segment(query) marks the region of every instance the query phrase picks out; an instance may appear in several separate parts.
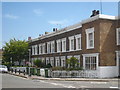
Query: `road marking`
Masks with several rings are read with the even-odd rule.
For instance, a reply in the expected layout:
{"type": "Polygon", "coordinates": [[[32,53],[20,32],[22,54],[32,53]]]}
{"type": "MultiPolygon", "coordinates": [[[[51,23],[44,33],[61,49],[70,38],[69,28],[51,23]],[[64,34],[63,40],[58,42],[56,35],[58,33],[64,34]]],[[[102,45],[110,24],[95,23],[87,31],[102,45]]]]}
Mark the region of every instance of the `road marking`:
{"type": "Polygon", "coordinates": [[[117,87],[109,87],[112,88],[119,88],[117,87]]]}
{"type": "Polygon", "coordinates": [[[92,84],[107,84],[107,82],[89,82],[92,84]]]}

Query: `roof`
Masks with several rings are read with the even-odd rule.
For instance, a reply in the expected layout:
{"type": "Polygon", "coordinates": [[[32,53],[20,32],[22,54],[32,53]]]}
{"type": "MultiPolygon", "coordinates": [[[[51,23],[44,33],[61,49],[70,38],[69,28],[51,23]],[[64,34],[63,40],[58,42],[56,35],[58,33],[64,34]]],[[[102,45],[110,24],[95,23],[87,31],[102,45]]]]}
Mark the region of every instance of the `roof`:
{"type": "Polygon", "coordinates": [[[82,23],[83,24],[94,21],[98,19],[105,19],[112,20],[116,20],[119,18],[115,16],[106,15],[100,14],[98,15],[97,15],[93,17],[91,17],[87,19],[83,20],[80,22],[79,22],[76,24],[63,28],[53,32],[51,32],[47,34],[40,36],[37,38],[30,40],[30,42],[35,42],[33,41],[41,40],[45,38],[46,38],[60,34],[70,31],[75,30],[73,29],[81,28],[82,27],[82,23]]]}

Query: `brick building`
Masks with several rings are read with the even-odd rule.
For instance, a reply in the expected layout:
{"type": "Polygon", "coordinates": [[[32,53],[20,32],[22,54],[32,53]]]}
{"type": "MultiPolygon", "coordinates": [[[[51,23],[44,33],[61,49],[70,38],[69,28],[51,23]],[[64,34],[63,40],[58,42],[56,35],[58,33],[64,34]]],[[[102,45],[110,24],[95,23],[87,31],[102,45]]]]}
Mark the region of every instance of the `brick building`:
{"type": "Polygon", "coordinates": [[[51,64],[54,68],[54,66],[66,67],[66,59],[72,57],[76,57],[79,61],[79,65],[81,68],[82,66],[84,70],[88,70],[89,72],[93,70],[98,72],[98,77],[116,77],[118,76],[120,56],[120,27],[118,17],[114,16],[105,15],[99,14],[95,15],[93,15],[89,18],[71,26],[66,27],[62,29],[58,30],[55,28],[54,27],[53,32],[47,33],[46,31],[45,35],[42,35],[37,38],[33,39],[30,39],[29,37],[29,42],[31,50],[31,57],[32,63],[34,59],[40,59],[46,63],[46,64],[51,63],[51,64]]]}

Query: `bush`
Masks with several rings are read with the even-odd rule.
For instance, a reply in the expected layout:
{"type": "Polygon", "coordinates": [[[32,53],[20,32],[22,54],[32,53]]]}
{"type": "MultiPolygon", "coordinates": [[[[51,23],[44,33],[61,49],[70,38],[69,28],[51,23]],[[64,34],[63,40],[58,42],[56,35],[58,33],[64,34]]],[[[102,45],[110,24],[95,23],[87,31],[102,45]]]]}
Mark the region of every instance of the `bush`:
{"type": "Polygon", "coordinates": [[[53,71],[58,70],[65,70],[65,68],[61,67],[52,67],[52,69],[53,71]]]}
{"type": "Polygon", "coordinates": [[[44,67],[47,68],[52,68],[51,64],[49,63],[44,67]]]}
{"type": "Polygon", "coordinates": [[[35,66],[40,67],[42,66],[42,61],[38,59],[35,59],[37,60],[33,60],[35,61],[33,62],[35,66]]]}

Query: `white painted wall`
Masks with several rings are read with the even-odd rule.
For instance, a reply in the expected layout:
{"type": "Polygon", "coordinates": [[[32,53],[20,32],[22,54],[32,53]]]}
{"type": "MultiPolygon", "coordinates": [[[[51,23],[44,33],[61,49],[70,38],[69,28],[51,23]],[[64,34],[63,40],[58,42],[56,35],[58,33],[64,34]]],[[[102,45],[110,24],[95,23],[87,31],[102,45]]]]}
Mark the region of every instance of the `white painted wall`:
{"type": "Polygon", "coordinates": [[[98,69],[99,75],[98,73],[99,77],[98,75],[99,78],[104,78],[117,77],[118,75],[118,67],[116,66],[100,66],[98,69]]]}

